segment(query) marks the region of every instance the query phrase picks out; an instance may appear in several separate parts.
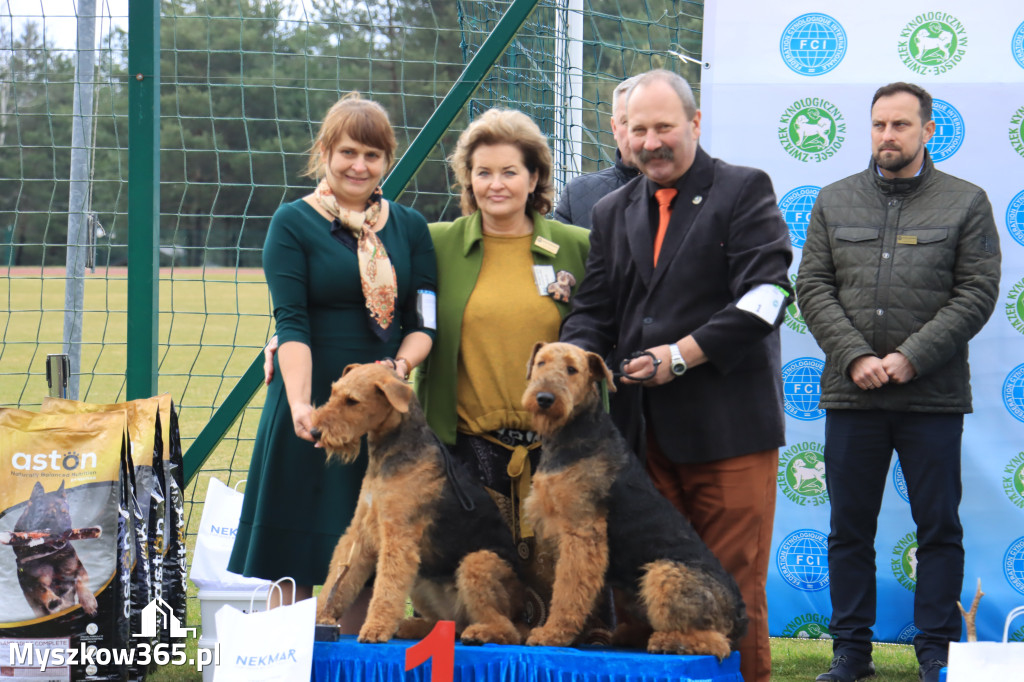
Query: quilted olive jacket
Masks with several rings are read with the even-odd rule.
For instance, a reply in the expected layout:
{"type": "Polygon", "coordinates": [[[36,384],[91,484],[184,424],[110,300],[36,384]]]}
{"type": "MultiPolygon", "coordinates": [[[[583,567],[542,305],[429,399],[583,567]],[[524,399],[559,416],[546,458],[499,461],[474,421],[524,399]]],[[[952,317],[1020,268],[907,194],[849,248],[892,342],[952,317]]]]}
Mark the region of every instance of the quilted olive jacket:
{"type": "Polygon", "coordinates": [[[888,180],[878,174],[872,161],[867,170],[823,188],[814,206],[796,284],[798,304],[809,329],[826,355],[820,404],[821,408],[898,410],[928,412],[966,413],[972,410],[967,342],[981,330],[994,309],[1000,278],[999,239],[990,203],[983,189],[937,170],[927,155],[921,173],[915,178],[888,180]],[[862,391],[849,379],[849,367],[856,358],[868,354],[882,357],[894,351],[902,353],[916,369],[916,379],[904,385],[889,384],[875,391],[862,391]]]}

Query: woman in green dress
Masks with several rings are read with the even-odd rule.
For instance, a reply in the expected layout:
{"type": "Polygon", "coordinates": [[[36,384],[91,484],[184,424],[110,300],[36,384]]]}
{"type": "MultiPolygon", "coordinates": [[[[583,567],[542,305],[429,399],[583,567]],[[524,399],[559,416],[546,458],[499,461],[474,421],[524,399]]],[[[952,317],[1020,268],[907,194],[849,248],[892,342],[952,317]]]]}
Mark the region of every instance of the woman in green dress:
{"type": "MultiPolygon", "coordinates": [[[[296,580],[295,600],[312,597],[312,586],[323,583],[335,544],[352,519],[365,467],[365,455],[349,466],[327,461],[310,434],[312,406],[328,401],[331,384],[348,364],[386,361],[404,376],[426,358],[433,341],[436,261],[426,221],[417,211],[382,199],[379,185],[393,158],[397,142],[384,109],[352,92],[330,108],[312,145],[306,175],[320,179],[314,192],[279,207],[271,221],[263,251],[263,265],[273,304],[279,349],[256,436],[238,531],[228,569],[246,576],[273,579],[289,576],[296,580]]],[[[364,613],[354,608],[342,624],[346,631],[357,632],[364,613]]],[[[286,589],[285,604],[292,599],[286,589]]]]}

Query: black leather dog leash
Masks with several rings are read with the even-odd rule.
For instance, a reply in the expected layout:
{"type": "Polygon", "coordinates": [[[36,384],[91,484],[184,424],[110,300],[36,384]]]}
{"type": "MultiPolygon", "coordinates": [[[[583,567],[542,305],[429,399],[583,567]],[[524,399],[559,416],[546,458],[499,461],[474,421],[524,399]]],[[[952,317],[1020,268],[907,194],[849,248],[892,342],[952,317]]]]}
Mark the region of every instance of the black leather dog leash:
{"type": "Polygon", "coordinates": [[[622,377],[640,383],[653,379],[656,376],[658,368],[662,362],[649,350],[637,351],[622,360],[619,366],[619,371],[613,374],[614,377],[622,377]],[[653,368],[650,374],[644,376],[634,375],[630,375],[624,368],[633,360],[646,356],[651,357],[653,368]]]}

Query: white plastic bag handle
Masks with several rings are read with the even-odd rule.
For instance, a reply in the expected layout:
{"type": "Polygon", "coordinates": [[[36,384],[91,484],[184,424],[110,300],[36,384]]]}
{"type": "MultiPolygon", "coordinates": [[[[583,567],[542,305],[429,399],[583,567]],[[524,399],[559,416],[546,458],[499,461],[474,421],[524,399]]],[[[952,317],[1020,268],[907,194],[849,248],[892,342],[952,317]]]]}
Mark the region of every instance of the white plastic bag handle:
{"type": "Polygon", "coordinates": [[[1003,637],[1002,641],[1005,643],[1008,642],[1009,631],[1012,621],[1017,617],[1024,614],[1024,606],[1020,606],[1010,611],[1005,621],[1003,637]]]}
{"type": "MultiPolygon", "coordinates": [[[[284,577],[270,583],[266,588],[267,589],[265,600],[266,609],[269,610],[271,596],[276,589],[279,593],[282,606],[284,601],[283,590],[280,584],[285,581],[291,582],[292,586],[292,604],[295,604],[296,583],[294,579],[290,577],[284,577]]],[[[254,608],[254,603],[257,593],[265,588],[261,586],[253,590],[250,601],[250,613],[252,613],[254,608]]]]}

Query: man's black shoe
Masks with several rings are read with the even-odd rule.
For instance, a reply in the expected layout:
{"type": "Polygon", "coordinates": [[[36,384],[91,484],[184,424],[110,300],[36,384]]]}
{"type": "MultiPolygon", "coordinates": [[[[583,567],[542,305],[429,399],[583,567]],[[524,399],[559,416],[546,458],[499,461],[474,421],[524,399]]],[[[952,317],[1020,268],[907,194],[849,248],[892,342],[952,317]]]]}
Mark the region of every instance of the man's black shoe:
{"type": "Polygon", "coordinates": [[[853,682],[875,676],[875,668],[872,660],[852,660],[843,654],[832,659],[829,671],[816,677],[814,682],[853,682]]]}
{"type": "Polygon", "coordinates": [[[946,661],[936,660],[928,660],[919,666],[919,679],[923,682],[937,682],[940,678],[940,673],[941,669],[947,667],[946,661]]]}

